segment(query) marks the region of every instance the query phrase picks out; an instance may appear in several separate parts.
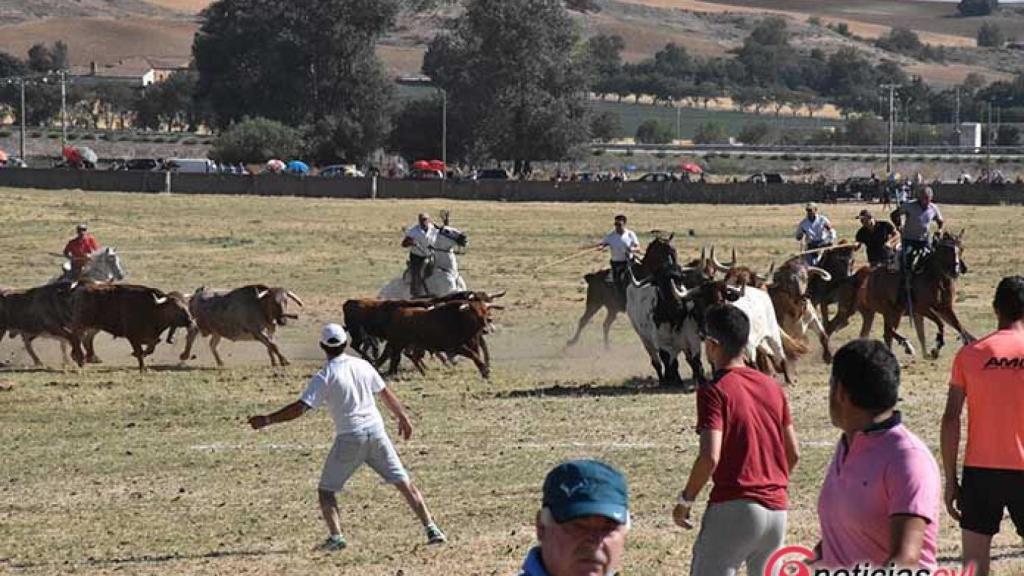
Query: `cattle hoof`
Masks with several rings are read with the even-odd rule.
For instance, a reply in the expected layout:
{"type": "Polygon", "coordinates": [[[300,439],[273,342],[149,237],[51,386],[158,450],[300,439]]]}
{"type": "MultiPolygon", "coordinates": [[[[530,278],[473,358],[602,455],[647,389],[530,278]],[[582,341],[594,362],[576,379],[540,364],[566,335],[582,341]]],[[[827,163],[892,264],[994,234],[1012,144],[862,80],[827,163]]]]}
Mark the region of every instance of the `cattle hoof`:
{"type": "Polygon", "coordinates": [[[930,351],[929,356],[932,360],[936,360],[939,359],[940,354],[940,350],[937,348],[930,351]]]}
{"type": "Polygon", "coordinates": [[[827,353],[824,353],[822,358],[824,363],[827,365],[831,364],[833,360],[833,355],[830,353],[825,352],[827,353]]]}
{"type": "Polygon", "coordinates": [[[86,357],[85,362],[91,364],[103,364],[103,361],[98,357],[94,355],[93,356],[86,357]]]}

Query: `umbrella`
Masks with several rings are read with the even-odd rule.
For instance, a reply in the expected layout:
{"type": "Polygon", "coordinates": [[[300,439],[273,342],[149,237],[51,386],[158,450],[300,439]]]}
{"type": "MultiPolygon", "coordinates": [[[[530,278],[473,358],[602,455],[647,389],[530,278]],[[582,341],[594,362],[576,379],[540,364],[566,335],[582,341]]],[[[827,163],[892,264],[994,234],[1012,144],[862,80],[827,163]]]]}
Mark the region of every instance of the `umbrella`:
{"type": "Polygon", "coordinates": [[[284,162],[280,160],[276,159],[270,159],[266,164],[266,170],[270,172],[278,173],[284,170],[286,166],[284,162]]]}
{"type": "Polygon", "coordinates": [[[682,171],[693,174],[699,174],[703,173],[703,169],[699,165],[692,163],[683,163],[681,166],[682,171]]]}
{"type": "Polygon", "coordinates": [[[78,152],[82,160],[91,164],[96,165],[98,161],[98,155],[91,148],[87,147],[79,147],[78,152]]]}
{"type": "Polygon", "coordinates": [[[446,167],[445,163],[440,160],[431,160],[428,164],[428,169],[437,171],[446,172],[446,167]]]}
{"type": "Polygon", "coordinates": [[[62,155],[68,166],[72,166],[75,167],[80,166],[83,160],[80,153],[76,148],[69,146],[65,146],[62,150],[62,155]]]}
{"type": "Polygon", "coordinates": [[[431,163],[427,161],[423,160],[418,160],[412,164],[411,168],[415,170],[431,170],[431,163]]]}
{"type": "Polygon", "coordinates": [[[0,162],[6,162],[10,159],[9,158],[6,152],[1,149],[0,150],[0,162]]]}
{"type": "Polygon", "coordinates": [[[301,161],[297,160],[293,160],[287,163],[286,170],[287,172],[293,174],[299,174],[304,175],[310,173],[310,167],[305,163],[301,161]]]}

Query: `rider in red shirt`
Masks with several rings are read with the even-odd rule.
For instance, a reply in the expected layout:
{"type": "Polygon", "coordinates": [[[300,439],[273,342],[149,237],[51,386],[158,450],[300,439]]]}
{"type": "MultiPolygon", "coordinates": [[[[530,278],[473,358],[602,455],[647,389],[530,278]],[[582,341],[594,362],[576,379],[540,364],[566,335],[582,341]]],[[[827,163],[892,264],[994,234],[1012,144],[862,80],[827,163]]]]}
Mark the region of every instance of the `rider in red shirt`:
{"type": "Polygon", "coordinates": [[[87,225],[83,223],[77,226],[77,235],[66,244],[63,253],[65,257],[69,258],[71,265],[72,278],[77,278],[82,269],[89,260],[89,256],[101,247],[94,236],[88,233],[87,225]]]}

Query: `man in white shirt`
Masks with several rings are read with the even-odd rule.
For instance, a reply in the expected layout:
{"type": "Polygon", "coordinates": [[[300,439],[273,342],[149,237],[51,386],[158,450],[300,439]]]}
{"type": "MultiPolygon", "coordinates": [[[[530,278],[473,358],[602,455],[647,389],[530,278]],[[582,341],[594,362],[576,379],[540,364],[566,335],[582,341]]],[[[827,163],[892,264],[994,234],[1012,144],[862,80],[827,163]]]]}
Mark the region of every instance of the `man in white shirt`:
{"type": "Polygon", "coordinates": [[[597,246],[602,248],[607,247],[610,253],[610,262],[613,280],[619,290],[620,295],[624,297],[628,271],[628,263],[641,250],[637,235],[626,227],[627,218],[623,213],[614,217],[614,229],[607,234],[597,246]]]}
{"type": "MultiPolygon", "coordinates": [[[[805,207],[806,217],[798,224],[795,234],[796,241],[804,241],[804,250],[813,250],[832,245],[836,238],[836,233],[827,217],[819,214],[817,205],[809,202],[805,207]]],[[[821,253],[807,254],[805,260],[810,265],[814,265],[819,261],[821,253]]]]}
{"type": "Polygon", "coordinates": [[[420,213],[418,217],[418,224],[411,227],[405,233],[401,246],[409,249],[408,269],[410,274],[411,292],[414,297],[426,296],[427,292],[424,283],[425,264],[431,256],[431,250],[437,239],[439,228],[433,224],[430,216],[426,213],[420,213]]]}
{"type": "Polygon", "coordinates": [[[395,485],[424,526],[429,544],[446,543],[446,537],[433,521],[420,493],[410,480],[385,430],[383,420],[373,397],[378,394],[398,421],[399,433],[406,441],[412,436],[412,426],[400,402],[373,367],[367,361],[343,354],[349,337],[339,324],[327,324],[322,330],[320,345],[327,358],[326,364],[311,380],[299,400],[271,414],[249,417],[248,422],[256,430],[278,423],[294,420],[306,412],[326,404],[330,410],[337,432],[332,448],[324,464],[318,487],[319,504],[330,535],[319,549],[330,551],[343,549],[348,545],[340,531],[340,516],[335,495],[363,463],[368,464],[385,482],[395,485]]]}

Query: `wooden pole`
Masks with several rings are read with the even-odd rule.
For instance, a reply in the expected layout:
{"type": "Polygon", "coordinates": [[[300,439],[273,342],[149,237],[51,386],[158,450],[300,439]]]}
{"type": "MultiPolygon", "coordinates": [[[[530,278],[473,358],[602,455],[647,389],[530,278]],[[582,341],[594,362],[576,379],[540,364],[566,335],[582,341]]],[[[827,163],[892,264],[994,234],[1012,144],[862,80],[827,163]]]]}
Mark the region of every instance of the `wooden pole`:
{"type": "Polygon", "coordinates": [[[559,264],[587,254],[596,252],[603,249],[603,246],[598,246],[594,247],[590,247],[586,249],[543,265],[535,269],[534,272],[538,272],[559,264]]]}

